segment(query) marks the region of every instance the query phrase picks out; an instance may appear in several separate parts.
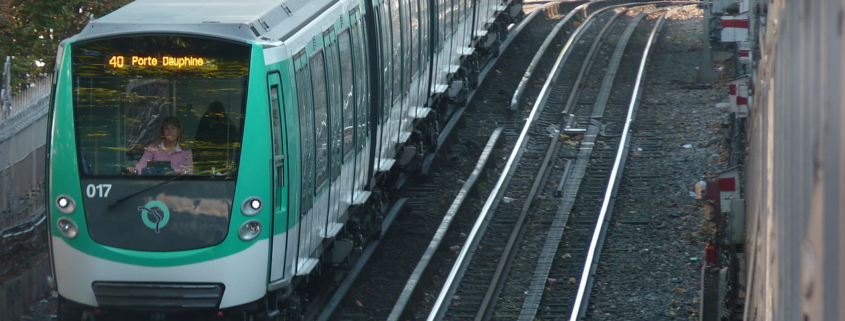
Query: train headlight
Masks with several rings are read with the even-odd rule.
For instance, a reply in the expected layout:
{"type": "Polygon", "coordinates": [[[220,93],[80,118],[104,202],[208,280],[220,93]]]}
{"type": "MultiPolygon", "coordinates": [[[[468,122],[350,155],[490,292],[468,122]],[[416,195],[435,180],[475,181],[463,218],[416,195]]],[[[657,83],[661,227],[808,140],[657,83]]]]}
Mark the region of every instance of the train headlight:
{"type": "Polygon", "coordinates": [[[65,214],[72,214],[75,210],[76,205],[74,200],[70,197],[66,195],[59,195],[56,200],[56,204],[59,210],[60,211],[65,214]]]}
{"type": "Polygon", "coordinates": [[[256,220],[250,220],[244,223],[243,223],[238,232],[240,238],[245,241],[249,241],[257,237],[260,233],[262,229],[262,226],[260,222],[256,220]]]}
{"type": "Polygon", "coordinates": [[[62,217],[57,220],[57,226],[60,233],[66,237],[71,239],[75,238],[78,234],[78,227],[74,221],[66,217],[62,217]]]}
{"type": "Polygon", "coordinates": [[[260,198],[256,197],[250,197],[243,201],[241,208],[242,213],[248,216],[252,216],[258,214],[261,210],[263,206],[263,203],[260,198]]]}

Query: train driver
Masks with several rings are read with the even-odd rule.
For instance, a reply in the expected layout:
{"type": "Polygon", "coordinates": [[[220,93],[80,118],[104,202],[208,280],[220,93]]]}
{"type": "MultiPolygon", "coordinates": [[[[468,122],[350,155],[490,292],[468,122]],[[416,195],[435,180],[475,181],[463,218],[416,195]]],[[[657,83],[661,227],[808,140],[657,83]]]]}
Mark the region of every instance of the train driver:
{"type": "Polygon", "coordinates": [[[147,147],[143,155],[134,168],[136,174],[165,174],[154,171],[150,173],[151,168],[144,172],[150,162],[170,162],[170,166],[175,174],[193,174],[193,157],[192,152],[187,145],[181,144],[186,140],[184,130],[178,118],[170,116],[165,118],[162,122],[159,133],[159,138],[147,147]]]}

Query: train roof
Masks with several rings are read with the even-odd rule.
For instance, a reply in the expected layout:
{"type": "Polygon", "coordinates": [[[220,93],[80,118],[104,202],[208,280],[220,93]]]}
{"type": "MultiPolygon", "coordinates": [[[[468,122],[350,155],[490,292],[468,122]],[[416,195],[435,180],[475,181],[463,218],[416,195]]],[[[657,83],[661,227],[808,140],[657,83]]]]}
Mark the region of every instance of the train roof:
{"type": "Polygon", "coordinates": [[[243,0],[239,1],[225,0],[137,0],[103,17],[93,20],[77,35],[71,39],[86,40],[91,38],[143,33],[180,33],[220,37],[236,40],[261,42],[268,41],[283,41],[292,35],[319,14],[341,0],[243,0]]]}

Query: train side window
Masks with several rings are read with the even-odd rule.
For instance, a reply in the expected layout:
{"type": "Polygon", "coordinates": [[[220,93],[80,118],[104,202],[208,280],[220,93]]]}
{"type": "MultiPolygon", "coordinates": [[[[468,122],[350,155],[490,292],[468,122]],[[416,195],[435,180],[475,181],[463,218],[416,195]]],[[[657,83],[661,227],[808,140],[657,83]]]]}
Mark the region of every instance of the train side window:
{"type": "MultiPolygon", "coordinates": [[[[476,13],[473,12],[474,3],[470,0],[462,0],[465,2],[464,7],[465,13],[465,18],[462,20],[468,21],[467,28],[470,28],[474,26],[473,21],[475,17],[476,13]]],[[[479,8],[475,10],[480,10],[480,7],[479,8]]]]}
{"type": "Polygon", "coordinates": [[[302,66],[298,68],[295,74],[296,78],[298,100],[299,104],[300,123],[301,163],[302,176],[301,183],[301,210],[300,215],[303,216],[307,214],[307,210],[311,207],[313,199],[314,150],[313,111],[311,102],[311,86],[309,69],[307,63],[302,63],[302,66]]]}
{"type": "Polygon", "coordinates": [[[281,108],[280,103],[279,94],[280,90],[279,85],[273,84],[270,89],[270,107],[272,119],[273,133],[274,159],[274,166],[277,170],[277,187],[284,187],[284,168],[283,164],[284,160],[284,152],[282,146],[281,124],[280,109],[281,108]]]}
{"type": "Polygon", "coordinates": [[[438,48],[442,41],[444,33],[445,23],[444,6],[445,0],[436,0],[434,9],[432,7],[434,17],[437,21],[431,22],[436,25],[436,30],[432,36],[435,41],[435,48],[438,48]]]}
{"type": "Polygon", "coordinates": [[[353,154],[354,148],[355,106],[355,96],[354,91],[356,86],[353,86],[353,66],[359,63],[353,58],[351,44],[351,34],[348,28],[338,36],[338,43],[341,65],[341,84],[343,123],[342,135],[343,137],[343,161],[346,162],[353,154]]]}
{"type": "Polygon", "coordinates": [[[313,112],[314,122],[314,132],[316,153],[315,184],[315,193],[321,190],[325,185],[327,177],[328,167],[328,105],[326,75],[326,71],[323,51],[319,51],[311,56],[310,60],[314,108],[313,112]]]}
{"type": "Polygon", "coordinates": [[[452,26],[449,30],[451,36],[455,36],[457,34],[458,24],[459,26],[460,14],[461,10],[460,5],[461,0],[451,0],[451,7],[452,5],[451,14],[451,20],[452,26]]]}
{"type": "Polygon", "coordinates": [[[380,46],[382,50],[382,65],[384,76],[383,91],[380,109],[381,115],[381,123],[385,123],[389,116],[388,110],[388,106],[390,106],[392,81],[392,73],[393,69],[392,62],[392,36],[389,25],[389,15],[390,11],[388,7],[388,1],[384,1],[379,11],[380,39],[380,46]]]}
{"type": "Polygon", "coordinates": [[[450,15],[451,8],[450,4],[452,0],[439,0],[440,3],[437,9],[438,10],[440,22],[441,29],[439,34],[440,38],[436,40],[442,45],[445,40],[449,34],[448,30],[451,26],[451,13],[450,15]]]}
{"type": "Polygon", "coordinates": [[[409,30],[407,40],[408,38],[407,56],[409,60],[408,69],[409,71],[407,81],[411,82],[418,70],[417,66],[419,58],[418,57],[420,50],[418,39],[419,31],[419,21],[418,17],[419,11],[419,1],[414,1],[406,0],[407,11],[407,25],[409,30]]]}
{"type": "MultiPolygon", "coordinates": [[[[330,112],[334,112],[336,107],[334,106],[339,106],[341,101],[341,81],[339,77],[339,69],[340,61],[338,60],[337,41],[334,37],[334,31],[333,28],[324,32],[326,72],[327,77],[326,81],[328,88],[328,93],[330,112]]],[[[334,116],[331,116],[330,122],[334,120],[334,116]]]]}
{"type": "MultiPolygon", "coordinates": [[[[421,73],[425,72],[426,63],[430,60],[430,40],[432,36],[431,29],[424,27],[420,29],[420,42],[422,50],[420,52],[420,71],[421,73]]],[[[431,17],[430,16],[430,9],[428,1],[419,1],[417,2],[420,7],[420,15],[419,26],[429,26],[431,17]]]]}
{"type": "Polygon", "coordinates": [[[338,55],[338,46],[333,27],[324,33],[324,42],[326,46],[325,52],[326,64],[327,80],[329,92],[329,121],[328,119],[330,147],[329,153],[330,167],[330,180],[333,180],[339,176],[342,157],[342,116],[343,118],[341,84],[338,55]]]}
{"type": "Polygon", "coordinates": [[[356,153],[361,152],[367,142],[366,139],[369,128],[370,107],[369,86],[368,80],[366,76],[368,72],[368,55],[366,49],[366,35],[362,32],[363,24],[357,22],[355,26],[352,30],[353,56],[357,63],[354,67],[355,84],[357,97],[356,110],[357,123],[356,130],[356,153]]]}
{"type": "Polygon", "coordinates": [[[390,21],[392,33],[391,45],[393,46],[391,54],[393,63],[393,87],[391,104],[400,96],[403,91],[402,81],[403,77],[403,69],[404,62],[402,58],[402,55],[407,42],[404,41],[403,33],[407,32],[401,22],[402,16],[402,12],[407,9],[402,6],[401,2],[397,0],[393,0],[391,4],[392,6],[390,21]]]}
{"type": "Polygon", "coordinates": [[[454,28],[453,34],[457,35],[460,24],[463,20],[464,14],[464,3],[463,5],[464,0],[453,0],[454,9],[453,12],[453,30],[454,28]]]}

